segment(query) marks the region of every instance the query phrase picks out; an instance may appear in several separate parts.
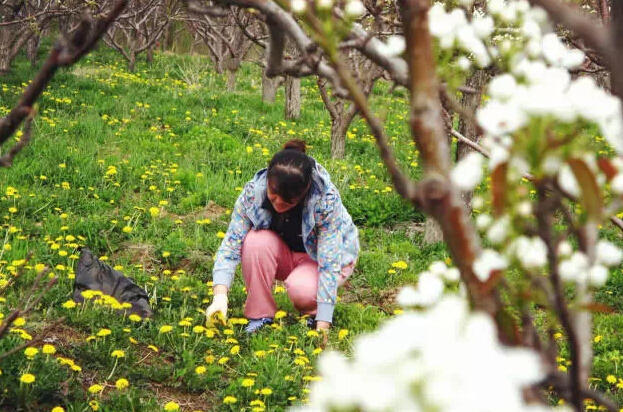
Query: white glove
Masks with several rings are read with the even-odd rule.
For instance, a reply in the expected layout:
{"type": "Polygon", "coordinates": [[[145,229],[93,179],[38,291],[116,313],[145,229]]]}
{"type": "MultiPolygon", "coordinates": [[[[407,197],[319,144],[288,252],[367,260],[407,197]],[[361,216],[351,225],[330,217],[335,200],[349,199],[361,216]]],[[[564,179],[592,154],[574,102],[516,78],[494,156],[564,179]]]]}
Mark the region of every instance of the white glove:
{"type": "Polygon", "coordinates": [[[223,293],[219,293],[214,295],[213,300],[210,306],[206,310],[206,315],[209,321],[211,320],[213,315],[217,312],[221,312],[224,320],[227,318],[228,300],[227,294],[223,293]]]}

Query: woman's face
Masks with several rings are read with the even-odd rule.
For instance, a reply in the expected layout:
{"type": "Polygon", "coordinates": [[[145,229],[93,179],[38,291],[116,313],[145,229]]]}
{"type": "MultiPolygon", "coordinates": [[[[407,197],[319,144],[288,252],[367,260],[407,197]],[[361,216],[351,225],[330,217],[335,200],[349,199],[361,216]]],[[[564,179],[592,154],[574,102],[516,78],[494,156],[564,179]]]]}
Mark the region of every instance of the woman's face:
{"type": "Polygon", "coordinates": [[[271,189],[270,183],[267,187],[267,196],[273,207],[277,213],[283,213],[293,208],[304,198],[307,193],[307,189],[300,197],[296,198],[289,202],[287,202],[280,197],[273,189],[271,189]]]}

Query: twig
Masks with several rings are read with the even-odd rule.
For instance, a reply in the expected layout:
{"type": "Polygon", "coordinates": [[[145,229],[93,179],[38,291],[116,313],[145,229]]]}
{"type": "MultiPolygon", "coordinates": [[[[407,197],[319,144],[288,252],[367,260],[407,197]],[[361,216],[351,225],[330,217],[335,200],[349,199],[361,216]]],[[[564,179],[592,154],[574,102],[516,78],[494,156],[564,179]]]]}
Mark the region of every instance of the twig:
{"type": "Polygon", "coordinates": [[[0,360],[1,360],[29,346],[33,346],[33,345],[42,341],[46,336],[48,332],[56,326],[64,321],[66,317],[61,317],[53,322],[53,323],[47,326],[41,331],[35,335],[32,339],[21,344],[5,352],[0,353],[0,360]]]}

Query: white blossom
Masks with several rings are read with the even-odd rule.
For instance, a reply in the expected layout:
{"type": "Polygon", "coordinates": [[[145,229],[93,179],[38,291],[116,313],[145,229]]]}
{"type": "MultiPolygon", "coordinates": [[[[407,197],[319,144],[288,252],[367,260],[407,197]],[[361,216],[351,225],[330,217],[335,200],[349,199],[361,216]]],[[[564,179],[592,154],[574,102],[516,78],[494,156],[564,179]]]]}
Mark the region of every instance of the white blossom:
{"type": "Polygon", "coordinates": [[[471,190],[481,182],[483,175],[482,169],[483,157],[479,153],[471,152],[456,164],[451,173],[451,180],[460,190],[467,191],[471,190]]]}
{"type": "Polygon", "coordinates": [[[500,164],[508,160],[509,156],[508,150],[501,146],[495,145],[492,149],[490,153],[489,164],[489,170],[493,170],[500,164]]]}
{"type": "Polygon", "coordinates": [[[492,16],[484,16],[479,14],[475,14],[472,20],[472,26],[476,35],[481,39],[485,39],[489,37],[493,33],[494,29],[494,22],[492,16]]]}
{"type": "Polygon", "coordinates": [[[569,69],[579,66],[584,60],[584,54],[582,51],[575,49],[568,49],[559,38],[556,33],[549,33],[543,36],[542,40],[543,54],[549,63],[555,66],[562,67],[569,69]]]}
{"type": "Polygon", "coordinates": [[[600,240],[596,246],[596,258],[597,262],[609,267],[616,266],[620,264],[623,257],[623,253],[620,248],[616,246],[612,243],[608,241],[604,240],[600,240]]]}
{"type": "Polygon", "coordinates": [[[489,93],[492,98],[498,99],[502,101],[505,101],[513,97],[517,89],[517,83],[514,77],[510,74],[506,73],[495,77],[492,79],[488,86],[489,93]]]}
{"type": "Polygon", "coordinates": [[[446,264],[442,261],[435,261],[429,265],[429,269],[428,270],[432,273],[439,276],[442,276],[444,272],[448,269],[446,264]]]}
{"type": "Polygon", "coordinates": [[[461,70],[466,71],[468,71],[471,67],[472,64],[470,60],[465,56],[460,56],[457,60],[457,64],[461,70]]]}
{"type": "Polygon", "coordinates": [[[610,186],[613,192],[618,195],[622,195],[623,193],[623,173],[617,173],[610,183],[610,186]]]}
{"type": "Polygon", "coordinates": [[[445,280],[449,282],[456,282],[460,280],[460,271],[455,267],[451,267],[446,270],[442,275],[445,280]]]}
{"type": "Polygon", "coordinates": [[[588,274],[588,281],[591,286],[598,287],[605,285],[608,277],[608,269],[601,265],[594,265],[589,269],[588,274]]]}
{"type": "Polygon", "coordinates": [[[559,265],[559,273],[562,280],[567,281],[574,281],[578,283],[583,283],[585,280],[589,266],[589,262],[587,256],[581,252],[577,251],[572,254],[570,258],[560,261],[559,265]]]}
{"type": "Polygon", "coordinates": [[[385,44],[388,52],[388,55],[393,56],[397,56],[401,54],[405,51],[406,47],[405,37],[399,35],[389,36],[385,44]]]}
{"type": "Polygon", "coordinates": [[[418,294],[415,288],[411,286],[406,286],[401,289],[396,298],[399,305],[403,307],[409,307],[414,306],[418,304],[418,294]]]}
{"type": "Polygon", "coordinates": [[[330,9],[333,5],[333,0],[317,0],[317,5],[319,9],[324,10],[330,9]]]}
{"type": "Polygon", "coordinates": [[[476,227],[481,230],[483,230],[487,229],[492,222],[493,220],[491,216],[487,214],[484,213],[477,216],[476,221],[476,227]]]}
{"type": "Polygon", "coordinates": [[[477,195],[472,198],[472,207],[475,209],[480,209],[485,205],[484,200],[481,196],[477,196],[477,195]]]}
{"type": "Polygon", "coordinates": [[[345,7],[345,13],[349,16],[354,17],[358,17],[364,14],[366,10],[362,2],[358,0],[348,0],[345,7]]]}
{"type": "MultiPolygon", "coordinates": [[[[417,411],[432,410],[461,412],[466,411],[496,411],[503,405],[505,411],[514,412],[538,409],[524,403],[523,388],[541,380],[545,373],[537,353],[529,349],[504,347],[499,343],[495,326],[491,317],[482,313],[470,313],[465,299],[453,296],[443,299],[430,309],[420,312],[407,312],[386,322],[375,332],[359,336],[355,341],[352,360],[336,352],[327,351],[320,356],[317,367],[323,379],[312,383],[309,404],[298,407],[297,411],[357,410],[366,411],[417,411]]],[[[538,410],[551,410],[543,405],[538,410]]]]}
{"type": "Polygon", "coordinates": [[[573,249],[571,245],[568,241],[564,240],[558,244],[557,253],[559,257],[567,257],[571,255],[573,251],[573,249]]]}
{"type": "Polygon", "coordinates": [[[517,203],[516,210],[517,214],[523,217],[528,217],[532,216],[533,209],[532,208],[532,204],[528,201],[523,201],[518,204],[517,203]]]}
{"type": "Polygon", "coordinates": [[[537,269],[546,265],[547,261],[547,247],[543,240],[537,237],[528,238],[524,236],[519,236],[513,243],[513,249],[517,258],[523,267],[527,269],[537,269]]]}
{"type": "Polygon", "coordinates": [[[495,136],[500,136],[514,132],[525,125],[528,119],[524,112],[517,106],[512,103],[503,103],[495,99],[491,99],[483,107],[478,109],[476,115],[479,125],[489,134],[495,136]]]}
{"type": "Polygon", "coordinates": [[[542,169],[546,174],[551,175],[555,175],[559,170],[562,165],[562,161],[559,156],[551,155],[547,155],[543,160],[541,164],[542,169]]]}
{"type": "Polygon", "coordinates": [[[473,270],[478,279],[484,282],[488,280],[492,272],[498,270],[502,270],[506,268],[508,264],[507,260],[497,252],[491,249],[484,249],[473,264],[473,270]]]}
{"type": "Polygon", "coordinates": [[[416,291],[418,294],[418,304],[422,306],[427,306],[437,302],[443,293],[444,288],[444,284],[440,277],[430,272],[422,272],[419,277],[416,291]]]}
{"type": "Polygon", "coordinates": [[[580,187],[569,165],[565,164],[561,168],[558,175],[558,184],[562,189],[570,194],[575,197],[579,197],[581,192],[580,191],[580,187]]]}
{"type": "Polygon", "coordinates": [[[510,226],[510,218],[506,215],[494,221],[487,231],[487,239],[496,245],[502,243],[506,238],[508,234],[508,230],[510,226]]]}
{"type": "Polygon", "coordinates": [[[521,30],[523,35],[532,40],[540,40],[542,33],[540,25],[534,20],[530,19],[525,19],[521,26],[521,30]]]}
{"type": "Polygon", "coordinates": [[[304,0],[291,0],[290,4],[291,10],[295,13],[301,13],[305,11],[307,7],[307,2],[304,0]]]}

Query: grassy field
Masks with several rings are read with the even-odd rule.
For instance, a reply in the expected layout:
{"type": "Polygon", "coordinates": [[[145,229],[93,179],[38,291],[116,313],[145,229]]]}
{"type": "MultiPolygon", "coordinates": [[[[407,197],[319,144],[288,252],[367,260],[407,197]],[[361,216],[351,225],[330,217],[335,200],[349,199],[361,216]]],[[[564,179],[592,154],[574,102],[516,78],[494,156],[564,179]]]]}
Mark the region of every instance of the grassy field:
{"type": "MultiPolygon", "coordinates": [[[[353,338],[397,312],[393,297],[398,286],[414,282],[431,261],[449,258],[443,245],[423,246],[421,228],[422,217],[393,192],[365,124],[358,119],[349,130],[346,159],[337,162],[329,157],[330,121],[311,78],[302,80],[303,110],[299,121],[283,121],[283,90],[271,106],[261,102],[260,68],[246,64],[240,72],[236,92],[227,94],[223,77],[212,71],[206,58],[157,54],[151,67],[139,62],[136,73],[126,72],[124,62],[110,51],[100,50],[69,70],[58,73],[40,102],[32,144],[18,156],[12,169],[0,169],[0,288],[13,278],[14,282],[0,297],[0,320],[20,301],[32,298],[28,291],[40,265],[48,265],[58,281],[34,312],[18,322],[0,344],[0,354],[61,317],[66,318],[49,333],[48,346],[36,345],[38,352],[20,352],[0,361],[0,409],[52,410],[56,405],[72,411],[95,410],[183,410],[281,410],[306,400],[309,383],[317,379],[313,366],[321,350],[319,336],[304,325],[279,284],[275,290],[280,319],[270,328],[250,337],[242,331],[243,282],[239,270],[230,296],[230,323],[225,327],[205,328],[204,312],[210,300],[211,266],[234,202],[244,183],[291,137],[304,138],[312,147],[309,153],[328,169],[360,231],[362,254],[350,284],[341,291],[328,346],[348,353],[353,338]],[[70,302],[75,267],[81,245],[90,248],[101,259],[147,288],[156,312],[151,321],[119,316],[113,306],[100,299],[76,306],[70,302]]],[[[616,312],[597,316],[595,336],[595,377],[590,384],[622,398],[623,372],[618,371],[623,346],[620,341],[623,277],[618,270],[598,297],[616,312]]],[[[404,167],[415,176],[420,172],[406,128],[406,94],[380,83],[375,91],[374,108],[387,123],[388,133],[404,167]]],[[[0,78],[0,116],[7,112],[35,71],[21,58],[8,76],[0,78]]],[[[606,231],[609,238],[622,243],[618,232],[606,231]]],[[[561,358],[561,369],[569,365],[561,358]]]]}

